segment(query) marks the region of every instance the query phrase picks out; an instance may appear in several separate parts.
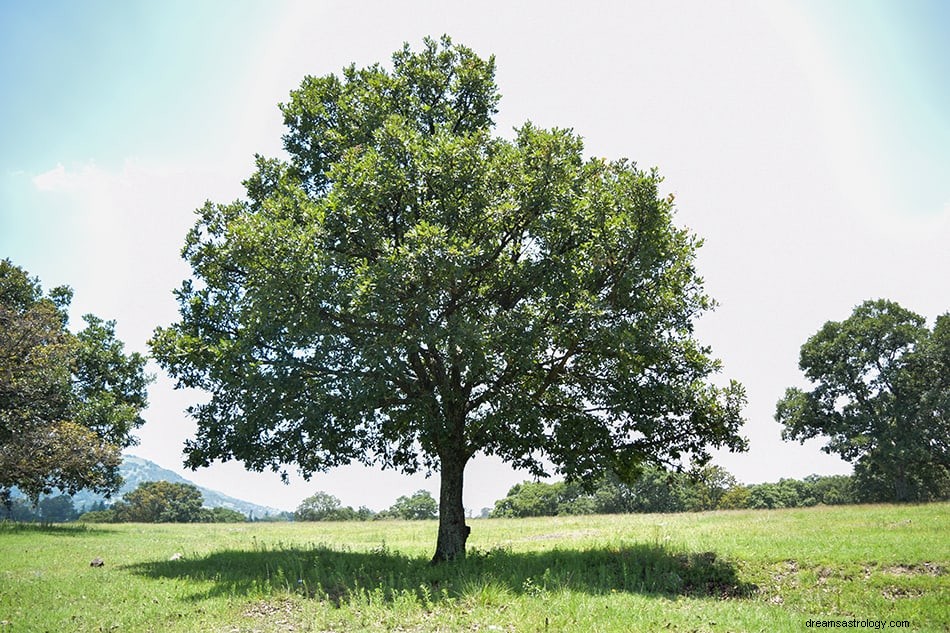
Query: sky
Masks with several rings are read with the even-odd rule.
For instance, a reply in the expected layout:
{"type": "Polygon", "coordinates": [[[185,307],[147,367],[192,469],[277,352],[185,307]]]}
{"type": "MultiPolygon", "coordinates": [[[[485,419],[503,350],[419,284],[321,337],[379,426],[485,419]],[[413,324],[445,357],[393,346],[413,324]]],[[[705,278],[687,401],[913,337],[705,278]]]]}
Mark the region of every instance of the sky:
{"type": "MultiPolygon", "coordinates": [[[[719,308],[698,321],[697,336],[724,364],[717,381],[738,380],[747,388],[747,454],[716,453],[715,461],[745,483],[850,472],[850,465],[820,451],[823,442],[785,443],[773,416],[776,403],[789,386],[808,387],[797,366],[799,347],[828,320],[841,320],[866,299],[889,298],[929,320],[950,310],[950,5],[940,0],[669,1],[533,2],[379,1],[252,2],[245,0],[90,2],[0,0],[0,254],[40,278],[45,287],[73,286],[72,323],[88,312],[114,320],[127,349],[145,353],[152,330],[178,317],[172,292],[191,272],[179,256],[185,235],[203,201],[228,202],[243,196],[242,181],[252,173],[254,154],[282,157],[282,120],[277,107],[306,75],[337,73],[346,65],[386,64],[405,41],[417,49],[425,37],[446,34],[484,56],[495,55],[501,95],[495,133],[505,137],[526,120],[545,127],[568,127],[584,137],[587,155],[631,159],[643,168],[657,167],[677,205],[676,222],[705,239],[696,264],[719,308]]],[[[305,497],[323,489],[355,507],[386,508],[398,497],[425,488],[437,497],[438,479],[349,465],[284,485],[274,473],[249,473],[238,463],[217,464],[194,472],[183,469],[182,444],[196,429],[183,410],[203,394],[178,391],[155,363],[148,370],[156,375],[138,445],[127,451],[182,473],[200,485],[263,505],[293,510],[305,497]]],[[[465,506],[476,514],[529,476],[490,458],[478,458],[466,469],[465,506]]]]}

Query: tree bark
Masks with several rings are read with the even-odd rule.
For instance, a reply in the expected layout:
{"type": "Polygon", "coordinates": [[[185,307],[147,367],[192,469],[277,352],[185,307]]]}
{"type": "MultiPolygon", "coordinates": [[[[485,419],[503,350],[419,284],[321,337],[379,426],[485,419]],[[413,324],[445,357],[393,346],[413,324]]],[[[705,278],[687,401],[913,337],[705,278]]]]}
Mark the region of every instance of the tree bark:
{"type": "Polygon", "coordinates": [[[898,463],[897,467],[897,471],[895,479],[895,500],[900,503],[909,501],[909,493],[906,473],[903,464],[898,463]]]}
{"type": "Polygon", "coordinates": [[[465,544],[471,528],[465,524],[464,508],[462,502],[463,477],[466,460],[460,455],[446,455],[441,460],[441,474],[438,536],[436,550],[431,562],[433,564],[465,558],[465,544]]]}

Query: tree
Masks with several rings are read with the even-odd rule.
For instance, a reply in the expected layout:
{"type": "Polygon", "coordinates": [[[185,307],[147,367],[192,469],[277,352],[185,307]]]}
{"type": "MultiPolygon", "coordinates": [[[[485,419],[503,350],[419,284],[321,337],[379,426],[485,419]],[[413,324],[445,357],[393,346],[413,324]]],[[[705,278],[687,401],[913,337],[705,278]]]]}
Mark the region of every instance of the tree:
{"type": "Polygon", "coordinates": [[[816,503],[826,505],[838,505],[855,503],[852,477],[847,475],[821,476],[812,474],[803,480],[808,486],[809,495],[814,498],[816,503]]]}
{"type": "Polygon", "coordinates": [[[379,514],[383,517],[390,517],[405,520],[424,520],[433,519],[438,516],[438,507],[437,503],[431,494],[425,490],[420,490],[410,496],[400,496],[390,508],[379,514]]]}
{"type": "Polygon", "coordinates": [[[535,482],[525,481],[511,487],[505,498],[496,501],[491,516],[497,518],[516,518],[538,516],[553,516],[557,515],[564,487],[564,482],[535,482]]]}
{"type": "Polygon", "coordinates": [[[202,522],[225,523],[231,523],[246,522],[248,519],[242,512],[228,508],[221,507],[209,508],[202,508],[202,522]]]}
{"type": "Polygon", "coordinates": [[[16,486],[36,503],[41,495],[57,489],[72,494],[83,488],[106,493],[114,492],[120,483],[121,450],[135,443],[132,431],[144,422],[138,413],[146,406],[146,387],[150,379],[144,373],[145,358],[138,353],[125,354],[123,345],[115,336],[115,324],[92,315],[84,316],[86,327],[75,334],[69,331],[67,311],[73,292],[63,285],[44,295],[39,282],[7,259],[0,261],[0,498],[9,499],[11,488],[16,486]]]}
{"type": "Polygon", "coordinates": [[[535,482],[525,481],[512,487],[505,498],[497,500],[490,515],[495,518],[515,518],[541,516],[555,516],[561,514],[591,514],[599,510],[605,494],[613,496],[614,489],[608,479],[595,483],[596,497],[586,494],[581,485],[561,481],[555,482],[535,482]]]}
{"type": "Polygon", "coordinates": [[[874,300],[858,305],[849,318],[841,322],[829,321],[801,347],[799,366],[815,387],[809,391],[791,387],[777,404],[776,420],[784,425],[783,438],[802,441],[819,436],[827,436],[826,452],[835,453],[855,465],[855,486],[866,500],[921,501],[949,496],[950,488],[950,314],[939,317],[931,333],[924,318],[888,300],[874,300]]]}
{"type": "Polygon", "coordinates": [[[69,495],[61,495],[46,497],[40,500],[38,504],[39,515],[44,523],[54,523],[71,521],[77,518],[78,514],[74,506],[72,498],[69,495]]]}
{"type": "Polygon", "coordinates": [[[694,511],[714,510],[718,508],[723,497],[727,492],[738,485],[736,478],[730,473],[720,466],[711,464],[705,466],[694,474],[685,482],[687,490],[686,494],[688,509],[694,511]]]}
{"type": "Polygon", "coordinates": [[[355,518],[356,512],[350,507],[344,508],[338,498],[328,493],[320,491],[302,501],[294,513],[294,520],[299,521],[332,521],[347,520],[355,518]]]}
{"type": "Polygon", "coordinates": [[[714,387],[706,381],[720,366],[693,337],[694,318],[713,307],[693,266],[699,240],[673,224],[673,198],[659,195],[660,176],[625,160],[584,159],[582,139],[566,129],[543,130],[527,122],[509,139],[491,136],[498,95],[493,58],[483,59],[446,37],[414,53],[408,46],[393,55],[393,69],[347,67],[342,76],[306,77],[284,106],[286,161],[257,157],[257,170],[245,183],[247,199],[203,206],[182,250],[195,275],[177,291],[181,321],[155,331],[152,353],[182,388],[206,389],[212,398],[190,409],[199,430],[186,447],[188,466],[201,467],[216,459],[238,459],[251,469],[297,467],[304,476],[356,460],[402,471],[440,472],[440,521],[433,563],[463,556],[467,534],[462,497],[465,466],[475,454],[496,455],[538,477],[552,468],[572,480],[590,479],[609,469],[633,475],[643,464],[707,460],[709,446],[740,449],[742,386],[714,387]]]}
{"type": "Polygon", "coordinates": [[[113,510],[118,521],[123,522],[148,522],[153,523],[174,522],[179,523],[202,522],[204,515],[202,511],[203,496],[199,489],[191,484],[162,481],[142,482],[136,489],[125,494],[122,501],[115,504],[113,510]]]}
{"type": "Polygon", "coordinates": [[[113,509],[109,508],[110,509],[96,510],[91,510],[81,514],[78,518],[78,522],[89,523],[114,523],[118,522],[116,514],[113,509]]]}
{"type": "Polygon", "coordinates": [[[740,509],[749,508],[750,486],[736,485],[725,492],[719,501],[718,509],[740,509]]]}
{"type": "Polygon", "coordinates": [[[683,474],[653,467],[644,470],[641,476],[629,485],[627,494],[630,501],[630,511],[640,513],[665,513],[682,512],[687,510],[688,480],[683,474]]]}

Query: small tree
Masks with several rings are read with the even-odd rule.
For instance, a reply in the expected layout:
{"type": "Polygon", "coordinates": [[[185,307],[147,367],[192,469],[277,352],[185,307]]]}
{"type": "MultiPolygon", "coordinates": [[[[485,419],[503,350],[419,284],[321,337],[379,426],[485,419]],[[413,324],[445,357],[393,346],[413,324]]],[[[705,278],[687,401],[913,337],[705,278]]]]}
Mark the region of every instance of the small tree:
{"type": "Polygon", "coordinates": [[[294,513],[294,520],[299,521],[331,521],[348,520],[356,518],[356,512],[350,507],[344,508],[338,498],[325,492],[320,491],[302,501],[294,513]]]}
{"type": "Polygon", "coordinates": [[[720,507],[720,501],[724,495],[738,484],[736,478],[722,467],[715,465],[707,465],[689,477],[686,483],[687,492],[686,496],[688,509],[694,511],[712,510],[720,507]]]}
{"type": "Polygon", "coordinates": [[[855,502],[853,477],[845,475],[821,476],[812,474],[806,477],[804,481],[809,486],[809,493],[819,504],[830,505],[850,504],[855,502]]]}
{"type": "Polygon", "coordinates": [[[400,496],[392,506],[382,513],[384,516],[406,520],[424,520],[433,519],[438,516],[438,504],[430,493],[425,490],[420,490],[410,496],[400,496]]]}
{"type": "Polygon", "coordinates": [[[505,498],[496,501],[490,516],[497,518],[515,518],[541,516],[554,516],[560,513],[567,486],[566,482],[535,482],[525,481],[511,487],[505,498]]]}
{"type": "Polygon", "coordinates": [[[112,508],[101,510],[93,510],[83,513],[78,517],[78,521],[88,523],[113,523],[120,522],[115,512],[112,508]]]}
{"type": "Polygon", "coordinates": [[[726,491],[719,500],[717,509],[742,509],[749,508],[750,486],[740,485],[736,485],[726,491]]]}
{"type": "Polygon", "coordinates": [[[791,387],[777,406],[776,420],[784,425],[783,438],[803,441],[820,435],[828,438],[824,451],[836,454],[855,465],[855,486],[868,500],[922,501],[950,496],[950,314],[938,317],[933,332],[927,329],[925,319],[891,301],[875,300],[857,306],[848,320],[827,323],[802,346],[799,366],[815,387],[809,391],[791,387]]]}
{"type": "Polygon", "coordinates": [[[150,522],[155,523],[174,522],[178,523],[201,522],[203,518],[202,508],[203,496],[196,486],[189,484],[164,481],[142,482],[134,491],[124,494],[123,501],[117,503],[112,507],[118,521],[126,522],[150,522]]]}
{"type": "Polygon", "coordinates": [[[244,514],[238,511],[229,508],[219,507],[208,509],[203,509],[205,512],[204,517],[208,522],[219,523],[233,523],[244,522],[248,520],[244,514]]]}
{"type": "Polygon", "coordinates": [[[693,320],[713,306],[693,263],[700,240],[673,224],[673,197],[659,194],[660,176],[627,160],[586,159],[581,138],[568,129],[542,130],[527,122],[509,139],[492,136],[498,96],[494,63],[445,38],[414,53],[408,46],[393,55],[393,69],[348,67],[340,76],[307,77],[283,107],[287,161],[258,158],[256,172],[246,182],[247,200],[201,208],[183,252],[195,276],[178,290],[181,321],[156,331],[151,350],[180,386],[208,390],[211,400],[191,408],[199,432],[186,446],[190,467],[204,466],[216,459],[237,459],[255,470],[296,464],[304,475],[357,460],[410,472],[440,472],[439,527],[433,563],[464,556],[467,534],[462,498],[465,467],[476,454],[496,455],[540,478],[552,467],[568,479],[589,480],[610,469],[631,477],[644,465],[705,461],[710,446],[741,449],[743,390],[736,382],[719,389],[707,380],[720,366],[693,337],[693,320]]]}
{"type": "Polygon", "coordinates": [[[77,518],[78,514],[74,506],[72,498],[67,495],[56,495],[58,496],[46,497],[40,500],[38,506],[39,516],[43,522],[48,523],[68,522],[77,518]]]}

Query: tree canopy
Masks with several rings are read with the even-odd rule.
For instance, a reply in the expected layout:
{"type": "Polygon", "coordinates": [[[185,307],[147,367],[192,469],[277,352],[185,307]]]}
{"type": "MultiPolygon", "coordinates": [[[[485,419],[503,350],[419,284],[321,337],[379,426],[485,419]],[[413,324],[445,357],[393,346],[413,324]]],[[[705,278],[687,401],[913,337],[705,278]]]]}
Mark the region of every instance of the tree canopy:
{"type": "Polygon", "coordinates": [[[693,264],[700,240],[673,222],[673,199],[660,193],[660,176],[629,161],[585,158],[582,138],[568,129],[543,129],[526,122],[508,139],[491,134],[499,96],[495,81],[495,63],[444,37],[413,52],[408,45],[393,55],[392,68],[348,66],[340,76],[306,77],[283,106],[287,160],[257,158],[257,170],[245,183],[246,199],[202,206],[182,252],[194,275],[177,290],[181,320],[154,333],[152,353],[181,386],[206,390],[211,399],[190,409],[199,430],[186,447],[188,465],[201,467],[216,459],[239,459],[250,469],[297,467],[305,475],[356,460],[406,471],[440,471],[440,528],[434,561],[464,556],[463,472],[474,454],[496,455],[538,477],[552,469],[575,480],[610,471],[630,475],[646,464],[702,463],[711,447],[744,448],[739,432],[744,393],[737,382],[721,388],[708,382],[720,365],[693,336],[694,319],[713,307],[693,264]]]}
{"type": "Polygon", "coordinates": [[[338,498],[326,492],[320,491],[303,500],[294,513],[294,520],[299,521],[339,521],[356,519],[357,513],[350,507],[344,507],[338,498]]]}
{"type": "Polygon", "coordinates": [[[626,483],[610,475],[598,481],[591,491],[575,482],[525,482],[512,486],[506,497],[496,501],[489,515],[494,518],[596,514],[661,513],[726,509],[800,507],[821,504],[831,505],[859,502],[854,495],[851,476],[826,476],[810,475],[802,480],[782,479],[777,482],[746,485],[739,484],[733,476],[719,466],[708,465],[697,472],[672,472],[653,467],[646,468],[635,481],[626,483]]]}
{"type": "Polygon", "coordinates": [[[379,514],[377,518],[392,518],[406,520],[422,520],[433,519],[438,516],[438,504],[431,494],[426,490],[420,490],[410,495],[404,495],[397,498],[393,505],[379,514]]]}
{"type": "Polygon", "coordinates": [[[162,481],[151,481],[142,483],[135,489],[125,494],[122,501],[116,503],[112,509],[116,521],[123,522],[178,523],[201,522],[211,519],[210,514],[205,514],[202,509],[203,495],[195,485],[185,483],[162,481]]]}
{"type": "Polygon", "coordinates": [[[136,442],[131,432],[143,423],[140,412],[146,405],[146,386],[151,379],[144,374],[145,358],[137,353],[125,354],[123,343],[115,337],[115,323],[88,314],[84,318],[86,326],[76,334],[69,331],[67,311],[73,292],[63,285],[45,295],[39,282],[7,259],[0,262],[0,496],[8,498],[12,487],[17,487],[34,501],[55,489],[73,493],[84,488],[100,492],[114,492],[119,486],[120,451],[136,442]]]}
{"type": "Polygon", "coordinates": [[[950,313],[938,317],[932,331],[926,327],[926,319],[889,300],[872,300],[857,306],[850,317],[841,322],[829,321],[801,347],[800,368],[815,387],[809,391],[791,387],[777,405],[776,420],[784,425],[783,438],[803,441],[820,435],[828,438],[824,450],[855,464],[855,477],[860,496],[869,500],[922,501],[950,496],[950,313]]]}

